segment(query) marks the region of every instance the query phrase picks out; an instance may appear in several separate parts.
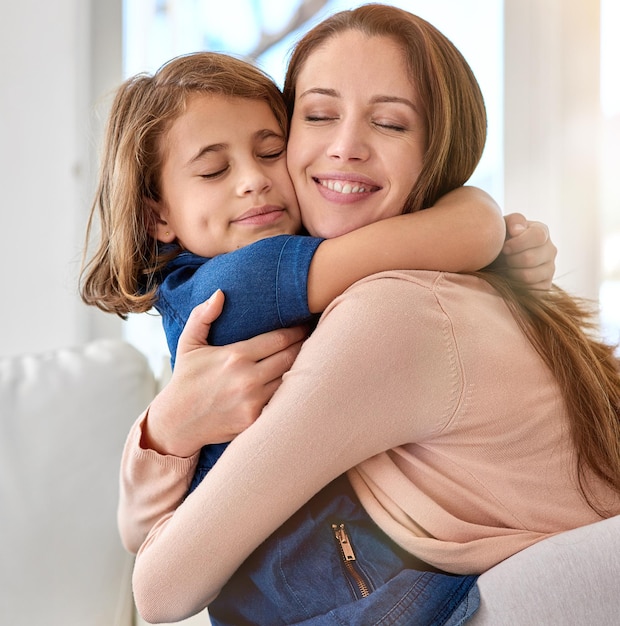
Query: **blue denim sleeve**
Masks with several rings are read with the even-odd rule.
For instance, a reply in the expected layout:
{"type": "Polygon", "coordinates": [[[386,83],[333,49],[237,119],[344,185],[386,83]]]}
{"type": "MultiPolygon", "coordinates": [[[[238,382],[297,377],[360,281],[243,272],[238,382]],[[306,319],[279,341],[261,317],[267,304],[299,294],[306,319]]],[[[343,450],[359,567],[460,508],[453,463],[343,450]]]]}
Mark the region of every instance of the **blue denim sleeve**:
{"type": "Polygon", "coordinates": [[[264,239],[238,250],[209,259],[184,252],[170,263],[158,291],[157,310],[162,314],[162,320],[173,362],[175,358],[178,339],[192,309],[208,298],[219,288],[225,293],[226,301],[222,314],[210,329],[209,344],[222,345],[250,338],[261,333],[310,321],[313,317],[308,308],[307,297],[307,283],[309,267],[315,251],[322,240],[305,236],[282,235],[264,239]]]}

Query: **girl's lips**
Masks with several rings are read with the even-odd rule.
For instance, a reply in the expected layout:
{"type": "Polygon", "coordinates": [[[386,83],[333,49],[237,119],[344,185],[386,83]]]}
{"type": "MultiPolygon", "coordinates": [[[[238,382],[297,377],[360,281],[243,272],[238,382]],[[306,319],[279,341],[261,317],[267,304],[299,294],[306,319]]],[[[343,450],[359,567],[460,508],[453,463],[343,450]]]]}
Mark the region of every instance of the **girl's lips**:
{"type": "Polygon", "coordinates": [[[232,221],[237,224],[242,225],[259,225],[259,226],[272,224],[280,220],[286,211],[283,207],[271,206],[254,207],[246,212],[239,217],[232,221]]]}

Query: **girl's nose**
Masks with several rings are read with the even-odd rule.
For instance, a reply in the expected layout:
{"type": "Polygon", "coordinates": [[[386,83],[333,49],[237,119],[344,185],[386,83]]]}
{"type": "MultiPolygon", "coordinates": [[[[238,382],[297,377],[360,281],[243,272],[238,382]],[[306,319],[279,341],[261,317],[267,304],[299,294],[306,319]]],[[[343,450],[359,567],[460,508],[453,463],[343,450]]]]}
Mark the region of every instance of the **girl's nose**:
{"type": "Polygon", "coordinates": [[[263,193],[271,189],[272,183],[271,179],[260,165],[261,164],[254,163],[244,168],[240,175],[238,187],[238,191],[240,195],[255,194],[263,193]]]}

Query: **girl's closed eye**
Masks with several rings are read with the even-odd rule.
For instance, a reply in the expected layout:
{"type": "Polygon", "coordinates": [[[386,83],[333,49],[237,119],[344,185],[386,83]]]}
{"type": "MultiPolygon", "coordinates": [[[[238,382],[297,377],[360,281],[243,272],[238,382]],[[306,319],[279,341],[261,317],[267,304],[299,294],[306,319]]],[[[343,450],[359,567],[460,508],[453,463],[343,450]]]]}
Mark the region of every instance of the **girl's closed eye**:
{"type": "Polygon", "coordinates": [[[276,161],[286,155],[286,140],[281,136],[270,133],[260,140],[255,148],[256,157],[264,161],[276,161]]]}
{"type": "Polygon", "coordinates": [[[227,172],[229,168],[228,163],[224,166],[216,169],[212,171],[200,173],[199,176],[201,178],[207,180],[215,179],[223,175],[227,172]]]}
{"type": "Polygon", "coordinates": [[[267,152],[263,154],[258,155],[260,159],[267,160],[276,160],[284,156],[286,151],[284,147],[277,150],[267,152]]]}

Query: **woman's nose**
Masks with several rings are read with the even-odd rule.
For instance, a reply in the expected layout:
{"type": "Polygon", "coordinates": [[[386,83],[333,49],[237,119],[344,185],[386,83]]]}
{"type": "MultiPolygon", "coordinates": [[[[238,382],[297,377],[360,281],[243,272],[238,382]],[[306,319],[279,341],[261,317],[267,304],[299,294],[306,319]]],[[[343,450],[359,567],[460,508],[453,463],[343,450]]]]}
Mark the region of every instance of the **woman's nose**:
{"type": "Polygon", "coordinates": [[[332,158],[343,160],[365,160],[369,157],[370,149],[366,133],[367,130],[361,121],[351,120],[342,120],[334,129],[331,141],[328,148],[328,156],[332,158]]]}

